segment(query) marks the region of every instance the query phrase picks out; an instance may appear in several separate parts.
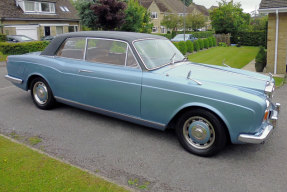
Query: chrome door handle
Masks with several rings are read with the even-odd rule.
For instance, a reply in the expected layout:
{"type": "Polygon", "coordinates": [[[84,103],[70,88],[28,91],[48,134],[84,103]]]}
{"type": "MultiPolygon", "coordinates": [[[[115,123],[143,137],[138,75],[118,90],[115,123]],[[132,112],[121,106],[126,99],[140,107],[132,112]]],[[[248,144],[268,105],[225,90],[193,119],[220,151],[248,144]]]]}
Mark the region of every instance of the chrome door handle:
{"type": "Polygon", "coordinates": [[[86,73],[93,73],[93,71],[87,70],[79,70],[79,73],[83,73],[81,72],[86,73]]]}

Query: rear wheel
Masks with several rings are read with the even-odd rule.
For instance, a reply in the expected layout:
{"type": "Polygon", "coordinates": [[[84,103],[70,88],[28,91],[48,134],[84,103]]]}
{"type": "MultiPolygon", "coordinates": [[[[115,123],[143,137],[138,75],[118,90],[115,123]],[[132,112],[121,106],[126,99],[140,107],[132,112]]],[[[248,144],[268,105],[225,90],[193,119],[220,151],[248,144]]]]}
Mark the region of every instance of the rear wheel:
{"type": "Polygon", "coordinates": [[[54,98],[51,90],[48,84],[43,78],[38,77],[32,80],[30,90],[31,88],[31,94],[34,104],[39,108],[45,110],[50,109],[54,107],[56,102],[54,98]]]}
{"type": "Polygon", "coordinates": [[[218,117],[209,111],[202,109],[198,109],[190,111],[183,114],[179,119],[176,126],[176,130],[179,141],[184,148],[188,151],[194,154],[201,156],[210,156],[214,155],[224,148],[226,144],[227,139],[225,130],[224,125],[218,118],[218,117]]]}

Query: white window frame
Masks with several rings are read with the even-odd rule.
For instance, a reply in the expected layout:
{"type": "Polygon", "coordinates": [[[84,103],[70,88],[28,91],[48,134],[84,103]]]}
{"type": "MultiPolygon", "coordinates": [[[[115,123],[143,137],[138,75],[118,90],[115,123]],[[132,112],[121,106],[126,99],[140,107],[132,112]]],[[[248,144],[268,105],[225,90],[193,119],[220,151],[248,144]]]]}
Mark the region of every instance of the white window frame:
{"type": "Polygon", "coordinates": [[[51,14],[55,14],[55,3],[40,2],[30,1],[24,1],[24,12],[27,13],[38,13],[51,14]],[[25,4],[26,6],[26,2],[27,3],[34,3],[34,9],[33,11],[29,10],[30,11],[26,10],[25,4]],[[43,11],[42,8],[42,3],[44,3],[48,4],[49,10],[50,11],[43,11]]]}
{"type": "Polygon", "coordinates": [[[154,19],[158,19],[158,13],[156,12],[151,12],[151,18],[154,19]]]}
{"type": "Polygon", "coordinates": [[[157,27],[153,27],[152,30],[153,33],[157,33],[158,32],[158,28],[157,27]],[[154,31],[154,29],[155,29],[155,30],[154,31]]]}

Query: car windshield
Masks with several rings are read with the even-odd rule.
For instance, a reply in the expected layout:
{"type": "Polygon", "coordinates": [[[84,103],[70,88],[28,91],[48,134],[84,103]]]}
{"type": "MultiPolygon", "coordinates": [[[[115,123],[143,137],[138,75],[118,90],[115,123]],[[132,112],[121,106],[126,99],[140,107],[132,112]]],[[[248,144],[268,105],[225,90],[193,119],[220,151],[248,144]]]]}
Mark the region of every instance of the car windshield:
{"type": "Polygon", "coordinates": [[[26,36],[17,36],[16,39],[20,41],[29,41],[34,40],[26,36]]]}
{"type": "Polygon", "coordinates": [[[135,47],[146,67],[150,70],[154,69],[176,62],[184,60],[185,58],[181,53],[169,40],[155,39],[148,39],[150,40],[146,40],[136,41],[134,44],[135,47]]]}
{"type": "MultiPolygon", "coordinates": [[[[173,38],[176,39],[184,39],[184,34],[180,34],[178,35],[177,35],[173,38]]],[[[188,39],[189,37],[190,36],[186,34],[185,37],[185,39],[188,39]]]]}

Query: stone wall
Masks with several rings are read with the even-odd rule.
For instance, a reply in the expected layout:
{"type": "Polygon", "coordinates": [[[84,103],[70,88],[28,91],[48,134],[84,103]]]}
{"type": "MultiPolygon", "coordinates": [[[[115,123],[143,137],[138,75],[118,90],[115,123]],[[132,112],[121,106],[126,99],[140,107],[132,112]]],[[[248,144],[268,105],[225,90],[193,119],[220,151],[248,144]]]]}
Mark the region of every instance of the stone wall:
{"type": "MultiPolygon", "coordinates": [[[[280,74],[284,74],[286,73],[287,53],[287,13],[280,13],[279,16],[279,27],[278,48],[278,54],[277,69],[277,73],[280,74]]],[[[267,53],[267,62],[266,71],[269,72],[274,73],[275,52],[276,31],[276,15],[275,13],[273,14],[269,14],[268,26],[267,53]]]]}

